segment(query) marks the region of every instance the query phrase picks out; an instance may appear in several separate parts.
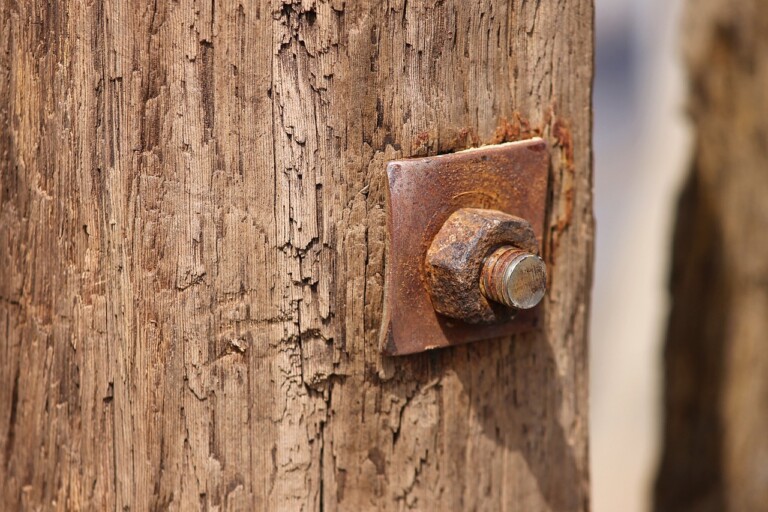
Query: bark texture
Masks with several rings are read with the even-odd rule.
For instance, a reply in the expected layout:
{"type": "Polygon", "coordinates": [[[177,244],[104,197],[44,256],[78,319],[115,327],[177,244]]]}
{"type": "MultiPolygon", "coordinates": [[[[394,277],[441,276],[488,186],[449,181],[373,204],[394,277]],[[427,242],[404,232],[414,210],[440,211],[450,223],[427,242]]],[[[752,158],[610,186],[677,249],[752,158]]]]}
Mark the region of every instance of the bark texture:
{"type": "Polygon", "coordinates": [[[586,335],[592,247],[591,154],[592,0],[538,2],[493,0],[293,1],[103,1],[0,0],[0,483],[0,509],[183,510],[584,510],[588,509],[586,335]],[[552,146],[550,227],[546,239],[551,281],[542,333],[396,359],[377,355],[385,248],[385,161],[528,137],[542,134],[552,146]]]}
{"type": "Polygon", "coordinates": [[[656,509],[660,511],[768,511],[768,324],[768,93],[768,4],[760,0],[689,0],[685,31],[686,61],[690,76],[690,109],[696,140],[693,168],[679,204],[671,285],[673,303],[665,351],[665,396],[664,453],[656,488],[656,509]]]}

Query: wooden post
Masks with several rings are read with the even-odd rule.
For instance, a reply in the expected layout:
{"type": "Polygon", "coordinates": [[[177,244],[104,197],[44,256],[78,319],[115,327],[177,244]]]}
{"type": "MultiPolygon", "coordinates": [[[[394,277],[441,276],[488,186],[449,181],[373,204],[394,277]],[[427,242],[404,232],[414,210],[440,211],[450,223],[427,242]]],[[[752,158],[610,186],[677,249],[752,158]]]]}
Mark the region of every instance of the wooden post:
{"type": "Polygon", "coordinates": [[[223,0],[173,2],[0,0],[0,477],[0,509],[187,510],[588,510],[586,333],[592,257],[591,142],[592,0],[549,2],[395,0],[250,2],[223,0]],[[385,259],[384,162],[534,136],[544,135],[552,149],[551,200],[546,245],[552,283],[541,333],[395,359],[377,353],[385,259]]]}
{"type": "Polygon", "coordinates": [[[664,453],[656,488],[656,511],[760,511],[768,506],[768,283],[768,94],[768,4],[757,0],[689,0],[685,36],[686,61],[690,77],[690,108],[696,142],[692,169],[679,204],[671,286],[673,303],[665,350],[665,398],[664,453]]]}

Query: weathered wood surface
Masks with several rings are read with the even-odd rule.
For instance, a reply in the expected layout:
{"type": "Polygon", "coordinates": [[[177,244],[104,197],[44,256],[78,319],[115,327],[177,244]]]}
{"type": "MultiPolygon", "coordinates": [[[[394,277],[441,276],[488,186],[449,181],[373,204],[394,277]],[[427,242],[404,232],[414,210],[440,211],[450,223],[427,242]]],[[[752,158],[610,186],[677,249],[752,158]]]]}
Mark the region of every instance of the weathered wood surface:
{"type": "Polygon", "coordinates": [[[665,351],[665,400],[664,453],[656,488],[656,511],[727,511],[744,512],[768,510],[768,284],[768,60],[768,4],[760,0],[689,0],[685,31],[685,55],[690,77],[690,109],[696,141],[693,166],[679,204],[671,285],[673,303],[665,351]]]}
{"type": "Polygon", "coordinates": [[[592,1],[512,2],[499,0],[238,2],[225,0],[167,2],[0,0],[0,477],[0,509],[185,510],[584,510],[588,509],[586,332],[592,256],[591,149],[592,1]],[[452,151],[526,136],[540,132],[552,145],[551,206],[547,244],[552,280],[542,333],[394,360],[377,355],[384,261],[384,164],[388,159],[452,151]]]}

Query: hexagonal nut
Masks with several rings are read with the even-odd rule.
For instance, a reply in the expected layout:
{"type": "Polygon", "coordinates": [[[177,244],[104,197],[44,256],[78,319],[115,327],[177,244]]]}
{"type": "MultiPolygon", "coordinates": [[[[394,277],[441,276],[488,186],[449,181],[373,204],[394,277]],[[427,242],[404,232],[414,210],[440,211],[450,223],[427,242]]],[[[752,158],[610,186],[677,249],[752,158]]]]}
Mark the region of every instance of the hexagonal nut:
{"type": "Polygon", "coordinates": [[[511,245],[534,254],[538,253],[538,243],[534,232],[529,223],[523,219],[495,210],[464,208],[453,213],[445,222],[433,240],[427,252],[425,263],[426,280],[434,308],[440,314],[469,323],[492,323],[509,319],[509,309],[488,300],[482,293],[479,283],[483,262],[492,251],[503,245],[511,245]]]}

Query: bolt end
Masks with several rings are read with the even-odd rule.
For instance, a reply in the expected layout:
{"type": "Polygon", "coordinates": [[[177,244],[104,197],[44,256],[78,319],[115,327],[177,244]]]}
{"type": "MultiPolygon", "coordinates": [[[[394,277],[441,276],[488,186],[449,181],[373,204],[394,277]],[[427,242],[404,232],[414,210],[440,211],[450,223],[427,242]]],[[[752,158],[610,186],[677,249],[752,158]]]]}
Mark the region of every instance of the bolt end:
{"type": "Polygon", "coordinates": [[[494,251],[484,262],[481,274],[480,285],[483,295],[490,300],[518,309],[530,309],[536,306],[542,299],[546,291],[546,265],[540,257],[510,246],[504,246],[494,251]]]}

